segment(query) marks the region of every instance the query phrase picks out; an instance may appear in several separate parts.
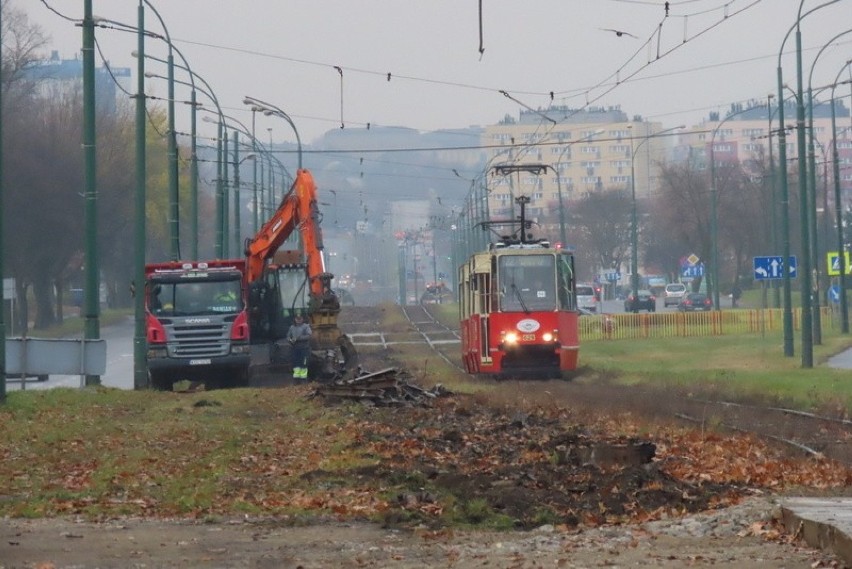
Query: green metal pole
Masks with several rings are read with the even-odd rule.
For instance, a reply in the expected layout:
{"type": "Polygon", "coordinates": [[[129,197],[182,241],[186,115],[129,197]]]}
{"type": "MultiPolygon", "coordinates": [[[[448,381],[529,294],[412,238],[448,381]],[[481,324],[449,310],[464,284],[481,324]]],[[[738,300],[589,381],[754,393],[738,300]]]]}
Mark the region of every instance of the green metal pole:
{"type": "Polygon", "coordinates": [[[217,129],[217,169],[216,192],[216,227],[215,254],[217,259],[224,259],[224,233],[223,235],[224,219],[223,198],[224,198],[223,175],[223,164],[224,158],[223,145],[224,129],[223,118],[220,117],[217,129]]]}
{"type": "Polygon", "coordinates": [[[841,196],[839,158],[837,142],[836,115],[834,93],[836,85],[832,87],[831,111],[833,165],[835,211],[835,220],[837,231],[837,245],[839,268],[839,292],[841,333],[848,334],[850,330],[849,324],[848,305],[846,295],[846,275],[847,269],[845,259],[845,247],[843,229],[843,210],[841,196]]]}
{"type": "Polygon", "coordinates": [[[638,243],[637,214],[637,206],[635,180],[635,160],[636,150],[633,146],[634,137],[631,132],[631,200],[632,204],[631,213],[631,289],[634,301],[633,312],[638,312],[635,306],[635,301],[638,297],[639,282],[638,269],[638,243]]]}
{"type": "Polygon", "coordinates": [[[174,101],[175,94],[174,61],[171,44],[169,40],[168,69],[168,127],[169,131],[168,138],[169,178],[169,200],[170,204],[169,213],[170,255],[171,260],[175,261],[180,258],[179,239],[179,201],[177,147],[176,138],[174,101]]]}
{"type": "Polygon", "coordinates": [[[253,107],[252,112],[252,147],[256,157],[253,163],[253,233],[257,234],[260,226],[259,222],[260,216],[259,212],[260,202],[258,198],[258,166],[259,158],[257,157],[258,153],[258,149],[257,140],[255,134],[255,130],[256,126],[255,122],[256,118],[256,111],[253,107]]]}
{"type": "Polygon", "coordinates": [[[235,130],[233,143],[234,149],[234,188],[233,197],[234,219],[234,254],[238,256],[241,248],[241,240],[240,235],[241,231],[240,184],[239,135],[239,131],[235,130]]]}
{"type": "Polygon", "coordinates": [[[813,323],[813,342],[816,346],[821,344],[821,324],[820,301],[819,274],[818,233],[816,211],[816,170],[813,125],[813,107],[812,90],[809,85],[808,92],[808,123],[809,131],[807,148],[809,176],[807,181],[809,188],[809,211],[811,246],[811,258],[814,272],[812,313],[813,323]]]}
{"type": "Polygon", "coordinates": [[[197,112],[196,91],[193,87],[191,94],[191,154],[190,177],[190,184],[191,198],[190,202],[191,232],[191,257],[194,261],[199,259],[199,202],[198,183],[199,179],[198,172],[197,147],[197,112]]]}
{"type": "MultiPolygon", "coordinates": [[[[84,340],[100,340],[99,317],[99,274],[97,239],[96,137],[95,120],[95,94],[94,21],[92,11],[92,0],[84,0],[83,37],[83,115],[84,180],[84,194],[85,198],[84,219],[86,231],[84,251],[85,264],[84,333],[84,340]]],[[[96,375],[85,375],[85,385],[100,385],[100,377],[96,375]]]]}
{"type": "Polygon", "coordinates": [[[809,203],[807,187],[805,116],[803,89],[802,54],[800,27],[797,23],[795,36],[796,40],[797,94],[797,140],[800,205],[801,247],[801,270],[799,275],[801,290],[802,319],[802,368],[813,368],[813,337],[811,291],[811,263],[809,217],[809,203]]]}
{"type": "MultiPolygon", "coordinates": [[[[4,187],[3,183],[2,136],[2,128],[3,120],[0,116],[0,329],[3,333],[3,341],[0,347],[0,403],[5,402],[7,396],[6,373],[6,338],[4,280],[4,257],[3,253],[4,247],[3,231],[4,227],[3,222],[3,193],[4,187]]],[[[2,113],[2,91],[0,88],[0,113],[2,113]]],[[[0,11],[0,29],[2,29],[2,11],[0,11]]],[[[2,61],[2,43],[0,43],[0,61],[2,61]]]]}
{"type": "MultiPolygon", "coordinates": [[[[768,99],[767,111],[768,115],[768,141],[769,163],[769,178],[771,202],[771,239],[773,250],[773,254],[777,254],[780,248],[779,244],[778,225],[777,214],[778,216],[778,200],[775,175],[775,166],[773,158],[772,137],[772,113],[771,100],[775,94],[769,94],[768,99]]],[[[776,279],[772,281],[771,285],[773,292],[773,306],[777,309],[781,307],[781,290],[776,279]]],[[[782,100],[779,104],[783,104],[782,100]]]]}
{"type": "Polygon", "coordinates": [[[145,278],[146,194],[146,103],[144,87],[145,70],[144,59],[144,8],[142,0],[139,1],[138,11],[137,50],[139,55],[137,59],[137,90],[135,106],[136,153],[135,231],[134,242],[134,282],[135,286],[134,305],[134,389],[142,389],[148,387],[146,354],[145,278]]]}
{"type": "Polygon", "coordinates": [[[794,357],[794,344],[792,310],[792,297],[790,267],[791,250],[789,220],[789,194],[787,168],[786,137],[786,130],[784,122],[783,74],[779,56],[779,63],[777,69],[777,82],[779,106],[779,170],[781,197],[780,203],[781,207],[781,220],[782,224],[781,233],[783,240],[783,261],[784,265],[783,276],[783,349],[785,357],[794,357]]]}
{"type": "Polygon", "coordinates": [[[223,195],[222,199],[223,221],[222,233],[223,237],[223,253],[225,259],[230,257],[229,237],[230,227],[230,215],[228,198],[228,194],[230,185],[229,176],[229,163],[228,159],[229,149],[229,139],[227,127],[224,132],[222,165],[223,171],[223,195]]]}

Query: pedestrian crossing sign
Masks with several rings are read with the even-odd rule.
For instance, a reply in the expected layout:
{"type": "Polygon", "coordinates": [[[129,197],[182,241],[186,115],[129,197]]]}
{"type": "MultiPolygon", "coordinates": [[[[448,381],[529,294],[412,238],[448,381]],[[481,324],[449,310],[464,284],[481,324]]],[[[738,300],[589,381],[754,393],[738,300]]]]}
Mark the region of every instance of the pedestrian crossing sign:
{"type": "MultiPolygon", "coordinates": [[[[840,276],[840,256],[837,251],[831,252],[831,251],[827,253],[827,274],[833,276],[840,276]]],[[[850,254],[848,251],[844,251],[844,266],[846,275],[852,274],[852,263],[850,263],[850,254]]]]}

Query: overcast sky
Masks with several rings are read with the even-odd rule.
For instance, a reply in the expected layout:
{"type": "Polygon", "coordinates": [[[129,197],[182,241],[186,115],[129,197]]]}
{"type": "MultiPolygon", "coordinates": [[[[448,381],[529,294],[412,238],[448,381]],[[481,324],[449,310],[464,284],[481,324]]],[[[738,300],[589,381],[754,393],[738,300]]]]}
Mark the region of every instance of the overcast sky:
{"type": "MultiPolygon", "coordinates": [[[[482,0],[481,38],[478,0],[149,0],[163,18],[175,46],[184,54],[193,70],[210,84],[225,112],[251,125],[251,114],[241,100],[246,94],[276,105],[291,116],[305,144],[332,128],[372,125],[403,126],[425,131],[493,124],[508,114],[516,117],[524,106],[540,108],[555,103],[571,107],[618,106],[630,116],[638,115],[670,125],[699,123],[711,110],[725,111],[732,102],[761,99],[776,91],[776,67],[783,37],[795,22],[801,0],[688,0],[667,2],[650,0],[482,0]]],[[[66,59],[78,56],[82,42],[82,29],[62,17],[81,19],[84,0],[10,0],[50,36],[50,47],[66,59]]],[[[852,24],[852,0],[840,0],[802,20],[805,83],[819,49],[852,24]]],[[[98,28],[95,34],[102,52],[112,65],[135,69],[136,38],[132,33],[98,28]]],[[[813,86],[829,84],[852,55],[851,32],[823,52],[814,68],[813,86]]],[[[138,0],[93,0],[95,16],[136,26],[138,0]]],[[[274,141],[295,141],[291,128],[280,118],[257,116],[257,133],[271,129],[274,141]]],[[[795,85],[794,34],[790,34],[782,61],[786,80],[795,85]]],[[[165,43],[152,39],[146,43],[147,54],[165,58],[165,43]]],[[[164,80],[150,79],[146,92],[165,97],[167,90],[164,80]]],[[[161,34],[162,28],[155,15],[146,8],[146,28],[161,34]]],[[[831,0],[804,0],[804,12],[831,0]]],[[[148,70],[166,75],[164,66],[150,60],[148,70]]],[[[178,85],[176,99],[189,99],[188,91],[178,85]]],[[[188,113],[178,108],[178,121],[188,122],[188,113]]],[[[213,133],[213,125],[201,123],[199,129],[213,133]]],[[[186,80],[178,69],[176,79],[186,80]]]]}

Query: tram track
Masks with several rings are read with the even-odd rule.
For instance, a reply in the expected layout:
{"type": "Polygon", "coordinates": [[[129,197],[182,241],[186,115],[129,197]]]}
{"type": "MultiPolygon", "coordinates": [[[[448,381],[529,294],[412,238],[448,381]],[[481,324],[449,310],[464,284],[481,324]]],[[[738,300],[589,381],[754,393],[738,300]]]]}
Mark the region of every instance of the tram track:
{"type": "MultiPolygon", "coordinates": [[[[711,430],[747,433],[788,447],[792,451],[816,457],[822,456],[852,466],[852,421],[842,416],[833,416],[831,411],[808,411],[775,405],[718,399],[695,392],[679,396],[666,389],[651,385],[632,385],[627,398],[624,386],[597,380],[587,382],[573,381],[561,404],[611,409],[615,405],[639,414],[690,423],[711,430]]],[[[358,348],[380,353],[389,351],[396,345],[421,345],[425,351],[437,355],[463,377],[469,377],[460,362],[459,330],[441,322],[425,305],[413,305],[399,308],[404,325],[383,329],[376,308],[360,308],[343,323],[344,329],[358,348]]],[[[551,390],[554,396],[564,390],[551,390]]]]}

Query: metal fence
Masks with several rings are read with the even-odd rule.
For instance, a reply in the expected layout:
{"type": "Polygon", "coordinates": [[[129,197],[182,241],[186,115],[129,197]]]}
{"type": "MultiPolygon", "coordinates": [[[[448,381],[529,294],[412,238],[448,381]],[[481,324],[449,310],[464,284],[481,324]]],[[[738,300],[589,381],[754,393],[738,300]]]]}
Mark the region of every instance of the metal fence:
{"type": "MultiPolygon", "coordinates": [[[[733,334],[783,332],[783,309],[731,309],[721,311],[693,312],[627,313],[590,315],[579,317],[580,338],[585,341],[596,340],[607,340],[713,336],[733,334]]],[[[822,330],[832,329],[839,326],[838,318],[830,307],[820,307],[822,330]]],[[[792,311],[794,331],[800,329],[801,310],[797,308],[792,311]]]]}

